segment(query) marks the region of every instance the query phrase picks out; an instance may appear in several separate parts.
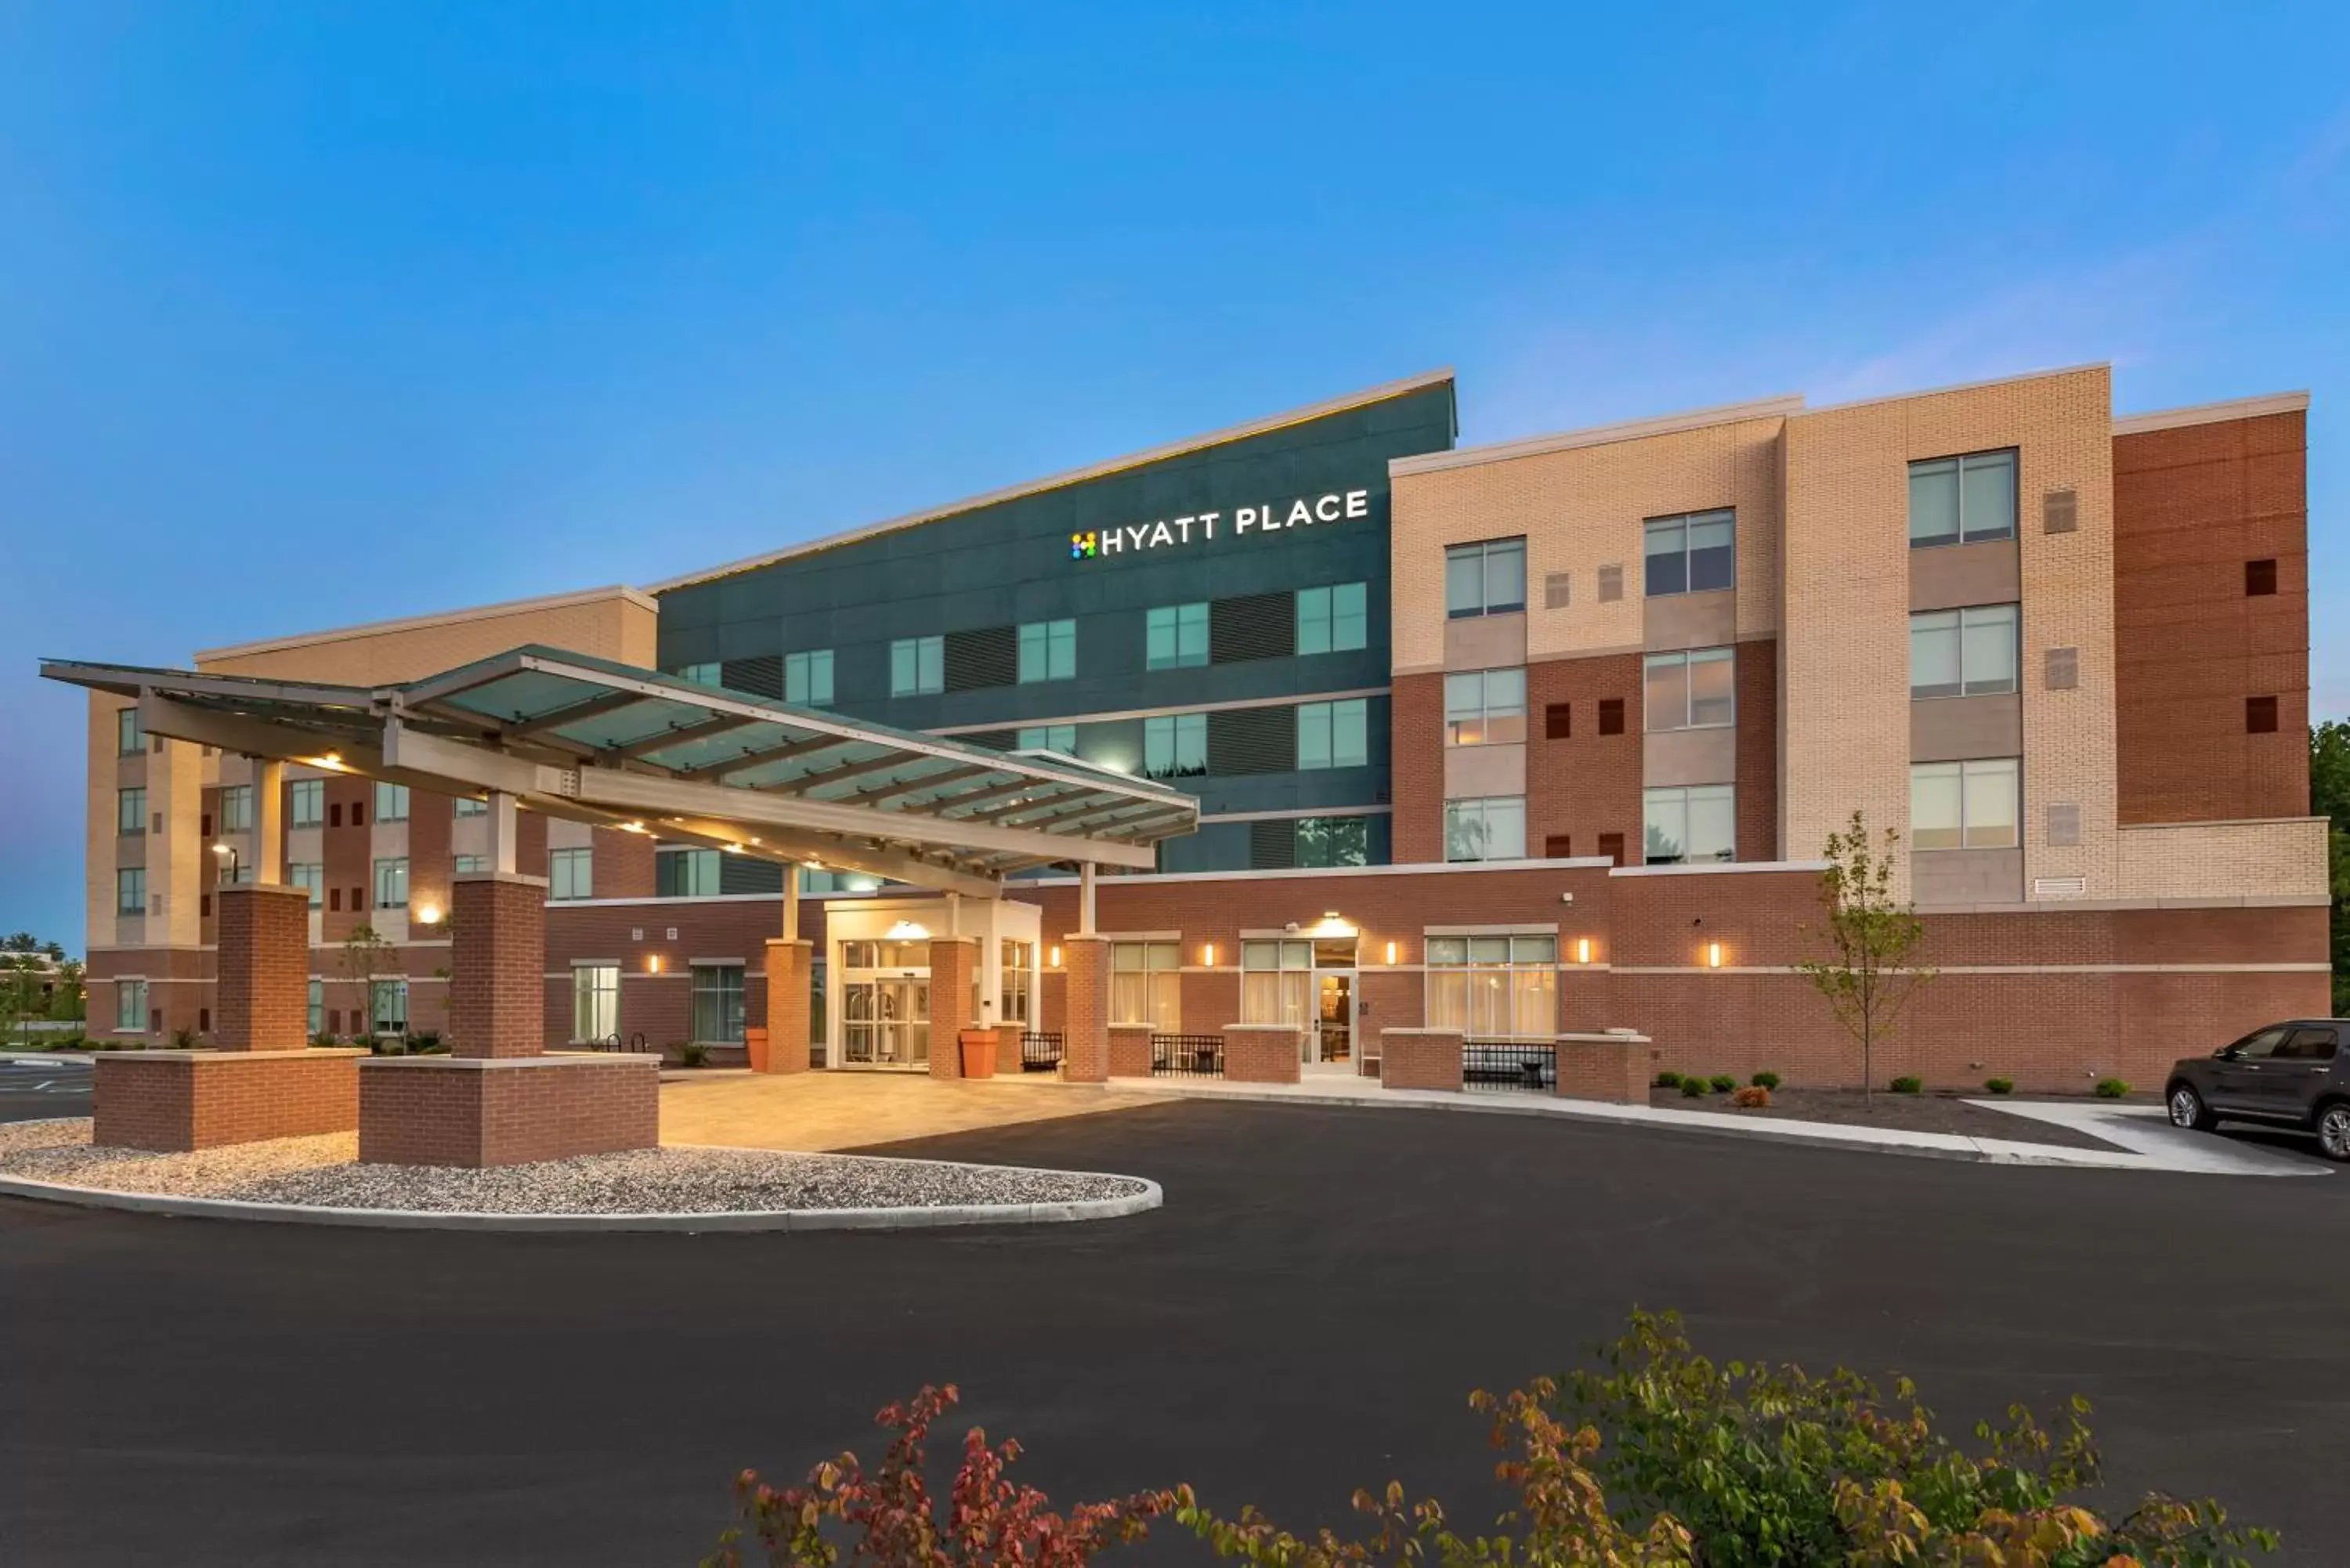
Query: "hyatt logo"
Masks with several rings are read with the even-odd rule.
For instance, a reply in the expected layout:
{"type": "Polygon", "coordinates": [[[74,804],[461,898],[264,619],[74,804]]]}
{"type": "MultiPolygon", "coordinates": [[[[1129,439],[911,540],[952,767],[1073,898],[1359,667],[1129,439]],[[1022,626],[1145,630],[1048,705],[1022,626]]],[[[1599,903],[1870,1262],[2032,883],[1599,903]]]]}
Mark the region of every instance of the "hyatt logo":
{"type": "MultiPolygon", "coordinates": [[[[1070,558],[1077,560],[1215,540],[1225,513],[1213,511],[1093,532],[1075,533],[1069,536],[1070,558]]],[[[1231,514],[1231,537],[1253,533],[1266,538],[1291,528],[1363,518],[1368,515],[1368,491],[1358,489],[1294,500],[1286,504],[1241,505],[1231,514]]]]}

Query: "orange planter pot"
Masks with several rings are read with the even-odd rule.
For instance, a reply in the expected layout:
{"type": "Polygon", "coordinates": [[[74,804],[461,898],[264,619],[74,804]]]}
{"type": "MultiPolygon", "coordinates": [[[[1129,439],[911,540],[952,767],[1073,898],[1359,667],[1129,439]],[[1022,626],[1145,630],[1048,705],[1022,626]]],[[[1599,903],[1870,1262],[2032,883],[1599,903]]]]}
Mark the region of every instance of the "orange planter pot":
{"type": "Polygon", "coordinates": [[[995,1075],[997,1060],[997,1032],[991,1030],[963,1030],[959,1034],[962,1071],[963,1078],[989,1078],[995,1075]]]}
{"type": "Polygon", "coordinates": [[[762,1027],[745,1027],[744,1033],[746,1054],[751,1070],[763,1073],[768,1071],[769,1053],[769,1032],[762,1027]]]}

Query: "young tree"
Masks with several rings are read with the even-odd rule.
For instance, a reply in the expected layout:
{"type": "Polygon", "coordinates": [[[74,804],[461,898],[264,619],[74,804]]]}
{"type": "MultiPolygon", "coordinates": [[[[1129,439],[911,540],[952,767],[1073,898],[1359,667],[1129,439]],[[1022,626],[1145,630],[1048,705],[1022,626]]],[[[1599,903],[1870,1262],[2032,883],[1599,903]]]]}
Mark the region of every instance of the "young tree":
{"type": "Polygon", "coordinates": [[[373,1032],[373,986],[379,973],[399,973],[399,951],[369,924],[362,922],[344,940],[338,962],[341,977],[358,989],[359,1003],[352,1015],[351,1038],[356,1042],[371,1038],[373,1032]]]}
{"type": "Polygon", "coordinates": [[[1826,916],[1827,957],[1797,965],[1825,998],[1837,1022],[1855,1036],[1861,1048],[1865,1097],[1874,1096],[1874,1049],[1891,1033],[1903,1009],[1936,971],[1911,962],[1926,933],[1912,903],[1893,898],[1892,878],[1898,832],[1886,828],[1875,846],[1862,813],[1856,809],[1846,831],[1830,834],[1825,853],[1829,865],[1822,876],[1820,896],[1826,916]]]}

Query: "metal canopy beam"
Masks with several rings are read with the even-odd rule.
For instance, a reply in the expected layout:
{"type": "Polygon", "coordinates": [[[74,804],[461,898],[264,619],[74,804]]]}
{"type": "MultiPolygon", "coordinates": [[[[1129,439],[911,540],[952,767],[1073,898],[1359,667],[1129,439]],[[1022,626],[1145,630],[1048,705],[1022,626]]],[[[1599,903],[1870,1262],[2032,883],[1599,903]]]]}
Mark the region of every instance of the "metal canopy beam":
{"type": "Polygon", "coordinates": [[[982,898],[1000,897],[1003,887],[996,877],[972,874],[907,852],[854,845],[824,836],[783,830],[764,830],[756,845],[747,845],[740,829],[730,824],[690,817],[664,817],[660,835],[688,836],[717,846],[743,845],[742,854],[786,864],[817,864],[842,869],[867,872],[894,880],[982,898]]]}
{"type": "Polygon", "coordinates": [[[597,754],[603,757],[633,759],[671,746],[705,739],[736,730],[752,727],[764,721],[730,714],[711,718],[696,723],[672,727],[660,733],[616,746],[598,748],[597,754]]]}

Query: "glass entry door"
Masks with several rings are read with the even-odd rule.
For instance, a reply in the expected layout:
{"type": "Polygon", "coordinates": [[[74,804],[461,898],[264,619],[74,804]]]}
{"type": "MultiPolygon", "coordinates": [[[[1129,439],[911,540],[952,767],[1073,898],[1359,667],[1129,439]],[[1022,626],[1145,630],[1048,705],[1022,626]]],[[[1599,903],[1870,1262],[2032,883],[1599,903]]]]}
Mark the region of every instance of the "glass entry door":
{"type": "Polygon", "coordinates": [[[927,1067],[930,1058],[930,981],[928,976],[874,976],[851,973],[846,977],[843,993],[843,1062],[848,1065],[892,1067],[927,1067]]]}
{"type": "Polygon", "coordinates": [[[1344,1063],[1352,1058],[1352,972],[1323,971],[1316,973],[1316,1031],[1315,1038],[1318,1054],[1315,1060],[1324,1063],[1344,1063]]]}

